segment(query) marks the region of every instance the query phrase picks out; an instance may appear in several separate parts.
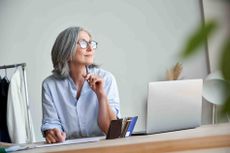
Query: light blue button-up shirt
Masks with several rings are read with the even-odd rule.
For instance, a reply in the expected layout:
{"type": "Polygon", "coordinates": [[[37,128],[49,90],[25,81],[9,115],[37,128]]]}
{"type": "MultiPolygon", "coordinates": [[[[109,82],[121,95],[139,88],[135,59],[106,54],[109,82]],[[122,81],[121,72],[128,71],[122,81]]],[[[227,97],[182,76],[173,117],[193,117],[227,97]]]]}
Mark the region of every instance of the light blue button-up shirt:
{"type": "MultiPolygon", "coordinates": [[[[76,95],[78,90],[70,76],[64,79],[59,79],[53,75],[51,75],[44,80],[42,86],[42,104],[43,114],[41,130],[43,132],[49,129],[57,128],[65,132],[66,132],[66,137],[67,139],[83,137],[88,137],[104,135],[99,127],[98,122],[98,110],[99,110],[97,97],[93,90],[90,87],[87,81],[84,82],[80,96],[77,101],[76,95]]],[[[111,73],[99,68],[88,68],[89,73],[96,74],[100,76],[104,79],[104,89],[108,97],[109,103],[112,110],[119,118],[120,116],[120,110],[119,95],[116,81],[114,77],[111,73]]]]}

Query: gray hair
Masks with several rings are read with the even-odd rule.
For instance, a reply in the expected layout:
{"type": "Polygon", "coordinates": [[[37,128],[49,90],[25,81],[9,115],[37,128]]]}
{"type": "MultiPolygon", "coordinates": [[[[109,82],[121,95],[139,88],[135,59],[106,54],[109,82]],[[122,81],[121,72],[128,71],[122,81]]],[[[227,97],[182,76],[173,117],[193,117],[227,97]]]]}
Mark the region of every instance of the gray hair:
{"type": "Polygon", "coordinates": [[[68,62],[75,56],[76,52],[77,43],[78,37],[80,31],[84,31],[88,33],[90,37],[91,37],[90,33],[81,27],[69,27],[60,33],[56,39],[56,40],[53,46],[51,53],[53,65],[53,71],[52,71],[54,75],[60,78],[64,78],[68,76],[70,71],[68,62]]]}

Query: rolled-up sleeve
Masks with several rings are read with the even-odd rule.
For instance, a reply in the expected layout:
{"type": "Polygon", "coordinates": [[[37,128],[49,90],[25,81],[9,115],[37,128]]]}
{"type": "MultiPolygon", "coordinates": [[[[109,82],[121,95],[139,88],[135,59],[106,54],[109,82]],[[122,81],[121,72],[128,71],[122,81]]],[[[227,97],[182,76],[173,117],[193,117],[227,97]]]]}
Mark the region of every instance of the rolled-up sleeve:
{"type": "Polygon", "coordinates": [[[55,128],[61,129],[59,130],[63,131],[60,120],[57,113],[54,103],[52,99],[52,96],[48,86],[46,82],[43,82],[42,87],[42,105],[43,115],[41,129],[43,135],[44,137],[44,131],[55,128]]]}

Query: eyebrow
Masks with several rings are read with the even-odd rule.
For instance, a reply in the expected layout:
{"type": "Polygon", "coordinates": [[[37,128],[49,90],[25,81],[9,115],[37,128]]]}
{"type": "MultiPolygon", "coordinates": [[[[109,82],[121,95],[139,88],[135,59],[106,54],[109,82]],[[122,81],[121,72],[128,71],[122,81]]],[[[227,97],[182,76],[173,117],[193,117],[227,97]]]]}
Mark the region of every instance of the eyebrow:
{"type": "Polygon", "coordinates": [[[78,41],[83,40],[87,42],[92,42],[92,39],[91,39],[88,41],[84,39],[78,39],[80,40],[78,41]]]}

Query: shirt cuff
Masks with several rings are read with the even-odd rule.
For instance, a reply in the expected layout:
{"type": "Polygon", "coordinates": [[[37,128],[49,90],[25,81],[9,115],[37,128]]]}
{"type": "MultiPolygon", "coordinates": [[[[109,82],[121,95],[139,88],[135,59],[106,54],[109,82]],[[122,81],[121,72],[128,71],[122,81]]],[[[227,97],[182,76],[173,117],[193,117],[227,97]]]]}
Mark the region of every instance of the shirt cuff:
{"type": "Polygon", "coordinates": [[[46,123],[42,125],[41,130],[43,137],[45,137],[45,131],[56,128],[63,132],[64,131],[60,124],[52,124],[46,123]]]}

